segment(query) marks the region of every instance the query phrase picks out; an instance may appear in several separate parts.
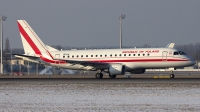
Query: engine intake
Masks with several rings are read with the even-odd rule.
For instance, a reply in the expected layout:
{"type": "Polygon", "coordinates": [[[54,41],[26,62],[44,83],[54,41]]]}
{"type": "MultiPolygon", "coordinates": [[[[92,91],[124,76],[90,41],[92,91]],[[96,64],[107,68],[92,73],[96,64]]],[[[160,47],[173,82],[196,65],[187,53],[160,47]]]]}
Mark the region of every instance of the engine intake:
{"type": "Polygon", "coordinates": [[[125,66],[120,64],[113,64],[111,65],[110,65],[109,69],[109,73],[113,75],[123,75],[125,72],[125,66]]]}

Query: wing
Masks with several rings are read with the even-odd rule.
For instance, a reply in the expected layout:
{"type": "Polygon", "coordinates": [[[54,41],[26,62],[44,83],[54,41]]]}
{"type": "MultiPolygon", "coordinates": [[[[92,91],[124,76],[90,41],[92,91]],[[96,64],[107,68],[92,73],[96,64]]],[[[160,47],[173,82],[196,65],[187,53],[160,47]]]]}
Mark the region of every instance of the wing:
{"type": "MultiPolygon", "coordinates": [[[[63,60],[61,61],[66,61],[68,63],[73,65],[78,64],[86,67],[87,66],[91,66],[97,69],[105,69],[109,67],[109,63],[98,62],[96,61],[97,62],[92,61],[88,61],[76,60],[63,60]]],[[[58,60],[57,58],[56,60],[58,60]]]]}
{"type": "Polygon", "coordinates": [[[64,60],[67,62],[72,64],[76,64],[87,65],[107,65],[109,63],[96,62],[89,61],[85,61],[73,60],[64,60]]]}

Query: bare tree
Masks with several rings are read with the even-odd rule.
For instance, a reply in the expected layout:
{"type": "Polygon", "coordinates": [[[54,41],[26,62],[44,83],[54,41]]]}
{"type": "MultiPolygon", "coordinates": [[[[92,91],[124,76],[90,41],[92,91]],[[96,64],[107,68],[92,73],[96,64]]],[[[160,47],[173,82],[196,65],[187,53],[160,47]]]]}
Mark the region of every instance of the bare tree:
{"type": "Polygon", "coordinates": [[[59,45],[52,45],[54,46],[50,46],[52,47],[59,50],[63,49],[65,47],[63,47],[59,45]]]}
{"type": "Polygon", "coordinates": [[[148,44],[145,44],[141,47],[146,48],[150,48],[152,47],[148,44]]]}
{"type": "Polygon", "coordinates": [[[8,72],[9,66],[9,60],[11,60],[10,57],[11,57],[11,53],[10,50],[11,52],[10,47],[9,40],[10,39],[6,38],[5,47],[3,54],[5,66],[5,68],[8,72]]]}

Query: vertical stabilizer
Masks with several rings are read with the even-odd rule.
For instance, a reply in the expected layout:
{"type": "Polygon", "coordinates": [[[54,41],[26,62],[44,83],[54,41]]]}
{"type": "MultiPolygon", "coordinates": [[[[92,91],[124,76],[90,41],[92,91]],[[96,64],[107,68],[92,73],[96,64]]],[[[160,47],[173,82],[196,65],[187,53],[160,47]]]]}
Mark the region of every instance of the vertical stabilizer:
{"type": "Polygon", "coordinates": [[[52,58],[49,52],[48,53],[48,48],[46,46],[38,36],[29,25],[25,20],[17,20],[19,29],[22,42],[24,48],[25,54],[30,55],[42,55],[46,57],[50,57],[52,58]]]}

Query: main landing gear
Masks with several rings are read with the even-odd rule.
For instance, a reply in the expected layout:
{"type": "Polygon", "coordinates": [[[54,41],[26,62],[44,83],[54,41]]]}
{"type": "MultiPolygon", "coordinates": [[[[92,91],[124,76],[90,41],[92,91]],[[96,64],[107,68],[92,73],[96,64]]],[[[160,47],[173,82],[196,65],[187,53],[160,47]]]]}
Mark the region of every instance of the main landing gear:
{"type": "MultiPolygon", "coordinates": [[[[97,72],[95,76],[98,80],[99,79],[103,78],[103,73],[100,71],[101,72],[97,72]]],[[[109,77],[113,79],[116,78],[116,75],[111,75],[109,72],[109,77]]]]}
{"type": "Polygon", "coordinates": [[[109,77],[113,79],[116,78],[116,75],[111,75],[109,72],[109,77]]]}
{"type": "Polygon", "coordinates": [[[96,73],[96,75],[95,75],[97,79],[99,79],[103,78],[103,74],[101,73],[96,73]]]}

